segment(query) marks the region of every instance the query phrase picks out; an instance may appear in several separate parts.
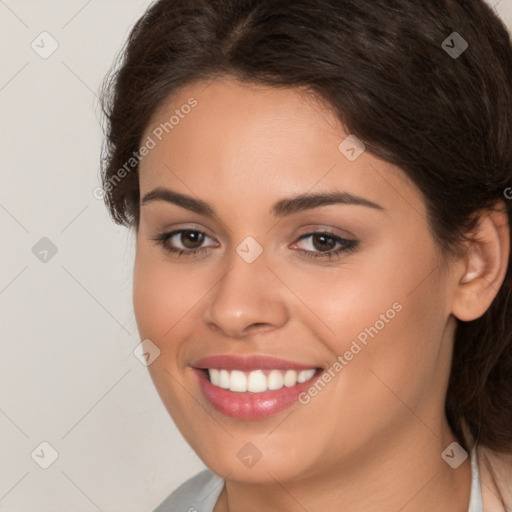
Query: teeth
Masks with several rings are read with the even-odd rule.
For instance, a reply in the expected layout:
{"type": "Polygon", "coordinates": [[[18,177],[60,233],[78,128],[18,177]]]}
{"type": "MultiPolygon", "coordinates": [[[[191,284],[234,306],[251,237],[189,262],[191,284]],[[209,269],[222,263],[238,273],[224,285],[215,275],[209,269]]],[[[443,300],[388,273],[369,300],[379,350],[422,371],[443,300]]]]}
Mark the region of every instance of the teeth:
{"type": "Polygon", "coordinates": [[[297,372],[294,370],[287,370],[284,376],[284,384],[286,387],[290,387],[296,384],[297,382],[297,372]]]}
{"type": "Polygon", "coordinates": [[[268,376],[267,379],[267,386],[269,390],[276,390],[282,388],[284,384],[283,379],[283,373],[278,370],[272,370],[268,376]]]}
{"type": "Polygon", "coordinates": [[[257,370],[249,373],[249,376],[247,380],[247,389],[252,392],[262,392],[267,390],[267,378],[261,370],[257,370]]]}
{"type": "Polygon", "coordinates": [[[314,369],[310,369],[308,370],[304,370],[300,371],[296,380],[300,383],[302,383],[310,379],[314,375],[315,371],[314,369]]]}
{"type": "Polygon", "coordinates": [[[218,386],[222,388],[227,389],[230,387],[230,375],[228,371],[226,370],[220,370],[219,373],[219,382],[218,386]]]}
{"type": "Polygon", "coordinates": [[[245,372],[237,370],[230,371],[223,369],[208,369],[210,382],[215,386],[235,392],[247,392],[258,393],[270,390],[280,390],[283,386],[290,387],[294,386],[298,383],[302,383],[312,378],[316,371],[315,369],[302,370],[298,372],[294,370],[272,370],[266,374],[263,370],[256,370],[249,372],[245,372]]]}
{"type": "Polygon", "coordinates": [[[220,384],[220,373],[218,369],[213,369],[209,370],[209,375],[211,383],[215,385],[215,386],[219,386],[220,384]]]}
{"type": "Polygon", "coordinates": [[[233,370],[230,376],[230,383],[229,390],[237,392],[243,392],[247,391],[247,378],[243,371],[233,370]]]}

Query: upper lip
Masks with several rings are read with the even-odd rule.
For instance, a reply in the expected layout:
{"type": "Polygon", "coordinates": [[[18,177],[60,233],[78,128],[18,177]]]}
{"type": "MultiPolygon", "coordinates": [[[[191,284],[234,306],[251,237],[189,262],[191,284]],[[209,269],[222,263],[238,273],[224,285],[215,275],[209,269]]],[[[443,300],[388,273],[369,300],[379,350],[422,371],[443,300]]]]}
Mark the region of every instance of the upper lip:
{"type": "Polygon", "coordinates": [[[220,369],[233,370],[250,371],[260,369],[287,369],[302,370],[314,368],[318,368],[318,366],[313,364],[303,364],[296,362],[270,356],[257,355],[255,356],[247,356],[223,354],[221,355],[214,355],[201,358],[192,363],[192,366],[199,369],[220,369]]]}

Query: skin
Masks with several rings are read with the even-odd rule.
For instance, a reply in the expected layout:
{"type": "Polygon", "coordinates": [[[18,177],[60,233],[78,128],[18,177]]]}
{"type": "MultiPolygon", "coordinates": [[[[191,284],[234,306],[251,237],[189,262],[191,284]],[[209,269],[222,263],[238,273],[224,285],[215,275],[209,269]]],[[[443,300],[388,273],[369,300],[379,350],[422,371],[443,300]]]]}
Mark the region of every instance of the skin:
{"type": "Polygon", "coordinates": [[[441,452],[455,439],[443,412],[457,317],[467,321],[484,314],[504,279],[509,248],[508,227],[503,213],[486,213],[478,227],[479,246],[468,246],[462,257],[444,255],[437,245],[427,224],[424,197],[403,171],[365,152],[351,162],[337,148],[348,134],[329,110],[313,97],[295,89],[282,89],[243,84],[226,77],[208,83],[197,82],[184,87],[154,114],[143,139],[192,97],[199,102],[140,163],[140,197],[160,186],[210,203],[217,214],[211,218],[159,199],[142,205],[137,235],[133,301],[140,337],[152,340],[162,353],[148,368],[161,399],[186,440],[211,470],[227,480],[214,512],[270,510],[295,511],[467,511],[471,479],[469,458],[454,471],[441,459],[441,452]],[[279,414],[259,420],[241,420],[218,413],[202,395],[190,365],[198,357],[217,354],[270,355],[315,367],[329,368],[363,329],[370,327],[397,301],[403,308],[307,405],[296,404],[279,414]],[[303,193],[331,192],[335,190],[352,193],[382,206],[382,210],[359,205],[334,204],[277,218],[269,212],[276,201],[303,193]],[[358,242],[357,248],[330,260],[306,258],[299,249],[322,255],[322,244],[313,237],[299,240],[302,234],[327,231],[358,242]],[[201,244],[173,237],[175,248],[204,248],[200,255],[176,257],[152,239],[175,229],[195,229],[208,235],[201,244]],[[250,265],[237,254],[236,247],[251,235],[264,250],[250,265]],[[263,454],[251,469],[242,464],[236,453],[249,441],[263,454]]]}

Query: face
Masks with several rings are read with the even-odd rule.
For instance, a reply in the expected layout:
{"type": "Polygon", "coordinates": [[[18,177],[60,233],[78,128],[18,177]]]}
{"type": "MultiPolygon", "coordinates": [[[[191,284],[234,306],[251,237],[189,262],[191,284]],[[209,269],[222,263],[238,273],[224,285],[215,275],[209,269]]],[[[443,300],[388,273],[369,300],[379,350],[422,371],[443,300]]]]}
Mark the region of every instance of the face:
{"type": "Polygon", "coordinates": [[[141,211],[137,237],[133,298],[140,339],[149,339],[161,352],[148,368],[163,402],[188,443],[215,473],[241,481],[297,480],[330,471],[356,470],[364,461],[402,443],[423,445],[436,441],[433,432],[444,426],[444,396],[448,379],[454,324],[450,311],[452,279],[428,226],[423,196],[402,171],[374,157],[345,131],[331,111],[297,89],[282,89],[237,83],[226,78],[207,84],[198,82],[185,87],[156,112],[143,137],[156,143],[140,164],[141,211]]]}

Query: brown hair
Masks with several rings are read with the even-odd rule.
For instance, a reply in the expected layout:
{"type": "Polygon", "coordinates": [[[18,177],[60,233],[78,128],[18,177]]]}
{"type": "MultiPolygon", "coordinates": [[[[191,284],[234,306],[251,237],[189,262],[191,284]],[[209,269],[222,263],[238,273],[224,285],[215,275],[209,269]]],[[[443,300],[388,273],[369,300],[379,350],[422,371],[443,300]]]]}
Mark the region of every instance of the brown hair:
{"type": "MultiPolygon", "coordinates": [[[[402,168],[423,192],[434,237],[445,250],[457,250],[475,225],[475,214],[503,202],[512,226],[512,200],[507,200],[512,180],[512,48],[510,35],[502,21],[483,0],[297,0],[289,3],[270,0],[161,0],[152,4],[133,28],[118,61],[119,67],[106,78],[101,99],[108,127],[102,162],[104,199],[115,222],[138,228],[139,214],[138,160],[133,158],[154,112],[178,89],[197,80],[206,80],[225,75],[251,83],[285,87],[305,87],[332,108],[349,132],[356,135],[373,154],[402,168]],[[469,45],[459,56],[448,52],[463,40],[469,45]]],[[[472,322],[458,322],[446,407],[447,420],[463,445],[468,446],[463,434],[465,427],[480,444],[501,452],[512,452],[512,284],[511,255],[505,281],[487,312],[472,322]]]]}

